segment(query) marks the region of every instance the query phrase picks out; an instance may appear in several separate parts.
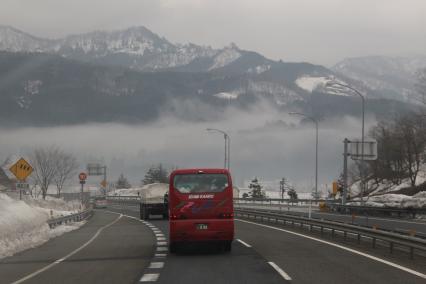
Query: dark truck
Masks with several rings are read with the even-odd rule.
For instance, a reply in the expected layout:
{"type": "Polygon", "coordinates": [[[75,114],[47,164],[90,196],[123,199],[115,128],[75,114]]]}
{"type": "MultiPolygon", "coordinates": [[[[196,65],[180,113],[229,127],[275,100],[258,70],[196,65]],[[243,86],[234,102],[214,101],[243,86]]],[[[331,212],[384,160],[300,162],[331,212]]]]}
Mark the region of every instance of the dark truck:
{"type": "Polygon", "coordinates": [[[143,220],[148,220],[150,217],[150,215],[161,215],[163,219],[168,219],[168,193],[166,193],[163,198],[163,202],[158,202],[158,200],[152,200],[144,198],[141,199],[140,208],[140,218],[143,220]]]}

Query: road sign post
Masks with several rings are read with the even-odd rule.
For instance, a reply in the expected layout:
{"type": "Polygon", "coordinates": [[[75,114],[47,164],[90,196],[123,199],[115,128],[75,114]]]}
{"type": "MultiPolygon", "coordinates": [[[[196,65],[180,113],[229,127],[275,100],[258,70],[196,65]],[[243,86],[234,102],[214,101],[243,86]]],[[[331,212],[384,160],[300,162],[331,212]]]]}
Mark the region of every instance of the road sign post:
{"type": "Polygon", "coordinates": [[[83,172],[79,174],[79,178],[81,186],[81,190],[80,195],[81,203],[83,206],[83,195],[84,185],[87,178],[87,174],[83,172]]]}
{"type": "MultiPolygon", "coordinates": [[[[342,204],[345,205],[348,192],[348,183],[347,181],[348,177],[347,170],[348,172],[347,159],[350,156],[352,160],[361,160],[361,162],[368,160],[377,160],[377,141],[373,139],[365,139],[361,141],[357,139],[348,140],[346,137],[343,142],[344,144],[344,151],[343,156],[344,154],[343,173],[343,183],[344,183],[343,187],[342,204]]],[[[361,200],[362,202],[364,191],[364,184],[361,180],[361,200]]],[[[361,165],[362,168],[364,165],[361,165]]],[[[362,174],[361,177],[362,180],[362,174]]]]}
{"type": "Polygon", "coordinates": [[[16,185],[19,190],[20,196],[20,201],[22,198],[22,186],[20,186],[20,184],[24,184],[27,177],[30,176],[33,171],[32,167],[24,158],[20,158],[17,162],[12,165],[9,169],[21,183],[17,183],[16,185]]]}
{"type": "Polygon", "coordinates": [[[103,174],[103,179],[101,182],[101,187],[102,187],[105,194],[106,196],[107,182],[107,167],[105,166],[101,166],[101,164],[97,163],[91,163],[87,164],[87,171],[89,176],[102,176],[103,174]]]}

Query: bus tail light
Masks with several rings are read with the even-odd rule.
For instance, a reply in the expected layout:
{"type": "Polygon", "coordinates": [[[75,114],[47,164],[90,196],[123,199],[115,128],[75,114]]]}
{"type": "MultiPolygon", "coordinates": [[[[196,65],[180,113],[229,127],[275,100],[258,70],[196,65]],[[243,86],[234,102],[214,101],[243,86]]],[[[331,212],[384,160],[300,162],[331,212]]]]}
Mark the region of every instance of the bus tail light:
{"type": "Polygon", "coordinates": [[[171,216],[170,214],[170,219],[174,220],[183,219],[187,219],[187,217],[185,215],[181,214],[182,215],[173,214],[171,216]]]}
{"type": "Polygon", "coordinates": [[[234,217],[234,214],[232,213],[221,213],[220,215],[219,213],[219,218],[225,219],[229,219],[234,217]]]}

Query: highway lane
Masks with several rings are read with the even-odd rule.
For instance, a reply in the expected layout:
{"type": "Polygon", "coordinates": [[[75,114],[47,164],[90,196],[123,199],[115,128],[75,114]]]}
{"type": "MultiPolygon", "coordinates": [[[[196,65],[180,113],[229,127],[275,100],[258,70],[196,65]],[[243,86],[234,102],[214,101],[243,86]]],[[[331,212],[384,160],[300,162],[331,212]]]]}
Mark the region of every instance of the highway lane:
{"type": "MultiPolygon", "coordinates": [[[[249,248],[238,242],[234,242],[231,253],[224,252],[220,246],[212,245],[199,245],[187,246],[179,250],[177,254],[168,254],[165,260],[165,264],[156,283],[207,283],[211,284],[218,283],[283,283],[287,282],[264,258],[251,248],[249,248]]],[[[159,219],[148,220],[165,234],[167,240],[168,230],[168,221],[159,219]]],[[[137,217],[139,213],[136,207],[124,209],[119,206],[110,207],[110,210],[137,217]]]]}
{"type": "Polygon", "coordinates": [[[355,254],[334,246],[275,229],[241,221],[237,221],[238,236],[251,245],[264,257],[274,262],[281,267],[285,267],[286,272],[293,277],[293,283],[375,283],[425,283],[426,280],[396,268],[360,255],[355,254]]]}
{"type": "Polygon", "coordinates": [[[0,283],[12,283],[46,267],[77,250],[94,237],[99,230],[101,232],[89,244],[73,255],[48,269],[28,279],[22,283],[134,283],[138,281],[143,273],[144,267],[149,265],[155,250],[155,243],[154,236],[149,228],[143,225],[140,221],[123,217],[119,218],[119,215],[97,210],[93,217],[81,228],[53,239],[39,247],[25,251],[14,256],[6,258],[0,261],[0,283]]]}
{"type": "MultiPolygon", "coordinates": [[[[369,227],[376,226],[380,228],[405,232],[415,231],[418,235],[426,237],[426,221],[408,219],[386,218],[370,216],[355,216],[354,218],[350,215],[336,213],[320,212],[314,209],[311,214],[313,218],[335,221],[350,223],[369,227]]],[[[308,217],[308,208],[295,208],[291,207],[289,211],[287,206],[278,207],[276,206],[252,206],[244,205],[240,208],[245,208],[267,210],[271,210],[299,216],[308,217]]]]}
{"type": "MultiPolygon", "coordinates": [[[[376,251],[370,251],[361,247],[345,245],[348,250],[322,242],[286,232],[241,221],[236,221],[236,237],[252,246],[251,248],[246,248],[240,243],[234,242],[232,255],[227,256],[213,253],[207,250],[201,253],[197,250],[168,256],[163,272],[159,279],[159,283],[184,283],[183,280],[190,282],[220,283],[215,280],[225,283],[264,283],[275,280],[265,277],[270,274],[255,270],[257,266],[247,265],[251,262],[256,265],[256,259],[247,259],[248,254],[260,259],[262,264],[272,261],[285,271],[293,279],[291,283],[426,283],[425,279],[384,263],[389,260],[399,263],[404,267],[411,268],[424,274],[426,273],[426,268],[421,261],[417,262],[409,260],[407,255],[387,257],[383,259],[376,251]],[[378,259],[371,258],[349,251],[351,249],[362,250],[372,255],[379,255],[378,259]],[[238,276],[244,271],[251,276],[246,281],[238,276]],[[192,268],[183,274],[181,273],[188,267],[192,268]],[[262,278],[252,278],[251,274],[262,278]],[[398,257],[402,256],[403,260],[399,261],[398,257]]],[[[167,222],[162,220],[150,221],[163,231],[167,232],[167,222]]],[[[134,207],[124,213],[138,215],[138,208],[134,207]]],[[[281,278],[276,281],[283,281],[281,278]]]]}

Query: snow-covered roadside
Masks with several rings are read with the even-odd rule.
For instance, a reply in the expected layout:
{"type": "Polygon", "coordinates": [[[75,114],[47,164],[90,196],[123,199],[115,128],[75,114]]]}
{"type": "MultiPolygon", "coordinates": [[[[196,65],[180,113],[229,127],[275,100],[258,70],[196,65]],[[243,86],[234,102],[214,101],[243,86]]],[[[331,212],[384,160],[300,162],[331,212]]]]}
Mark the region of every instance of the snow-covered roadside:
{"type": "Polygon", "coordinates": [[[69,204],[63,208],[54,206],[55,204],[59,206],[64,201],[51,199],[44,201],[37,200],[29,201],[23,201],[15,200],[4,194],[0,193],[0,259],[14,254],[21,251],[38,246],[49,240],[49,239],[79,228],[84,222],[75,223],[70,225],[59,226],[54,229],[50,229],[46,222],[50,217],[51,208],[54,216],[67,215],[73,213],[74,204],[69,204]]]}
{"type": "MultiPolygon", "coordinates": [[[[426,192],[420,192],[412,196],[409,196],[401,194],[393,194],[391,193],[366,197],[364,200],[366,206],[385,207],[410,208],[426,208],[426,192]]],[[[355,205],[360,205],[360,198],[356,198],[348,204],[355,205]]]]}

